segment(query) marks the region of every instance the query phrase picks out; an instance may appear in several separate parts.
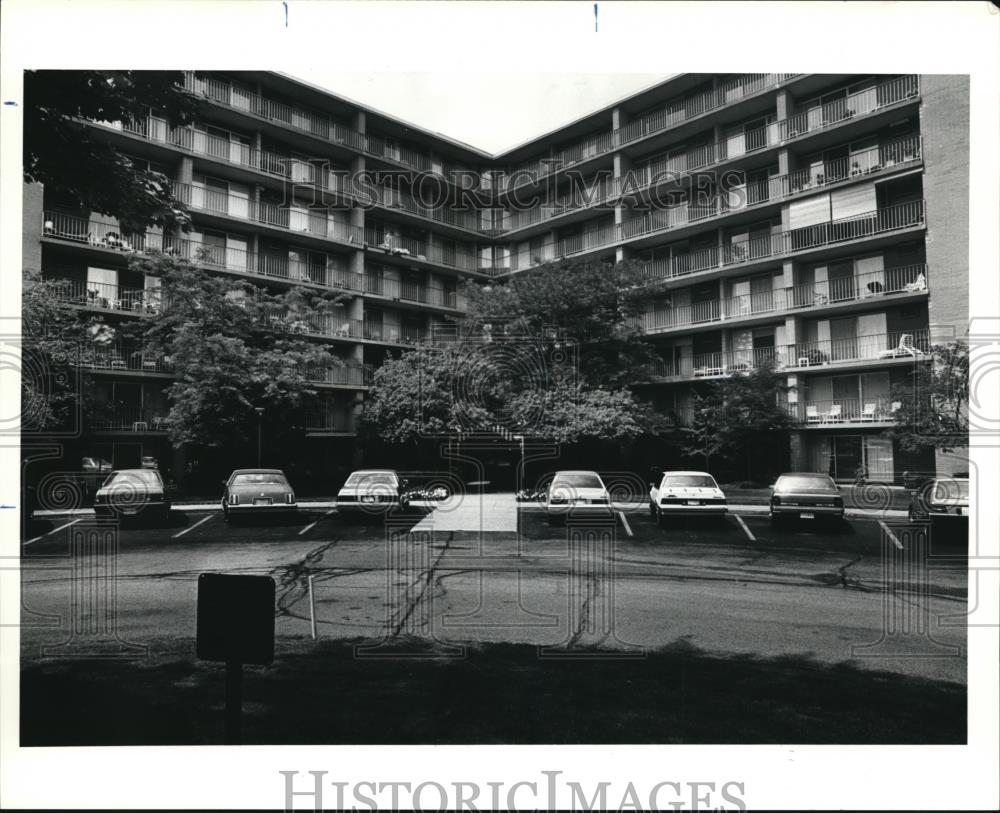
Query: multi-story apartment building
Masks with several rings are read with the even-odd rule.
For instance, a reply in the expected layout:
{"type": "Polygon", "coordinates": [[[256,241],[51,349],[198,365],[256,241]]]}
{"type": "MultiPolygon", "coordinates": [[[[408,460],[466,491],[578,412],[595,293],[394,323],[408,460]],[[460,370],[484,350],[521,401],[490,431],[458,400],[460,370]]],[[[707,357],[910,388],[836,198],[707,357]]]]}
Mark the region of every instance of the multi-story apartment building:
{"type": "MultiPolygon", "coordinates": [[[[584,256],[641,263],[649,294],[639,325],[663,358],[652,381],[636,385],[682,423],[690,419],[692,395],[701,382],[746,371],[765,358],[773,360],[792,387],[786,405],[798,424],[791,441],[791,466],[851,478],[862,461],[879,480],[934,466],[933,460],[904,457],[882,433],[892,422],[891,388],[941,340],[965,334],[968,315],[968,84],[961,76],[781,74],[679,75],[500,155],[490,155],[284,76],[258,73],[188,73],[187,89],[210,100],[203,124],[172,130],[153,110],[145,121],[92,125],[129,155],[166,173],[196,226],[189,234],[126,234],[112,218],[68,209],[36,186],[25,187],[25,265],[64,281],[67,299],[114,319],[142,319],[159,308],[156,279],[132,279],[125,266],[129,252],[156,249],[202,258],[207,269],[278,288],[299,285],[346,294],[342,317],[308,329],[349,364],[316,375],[326,403],[310,427],[318,454],[347,454],[353,445],[354,420],[374,369],[392,348],[406,348],[463,310],[460,281],[502,279],[556,258],[584,256]],[[379,184],[358,186],[356,177],[378,172],[379,184]]],[[[170,368],[121,347],[88,361],[116,412],[85,441],[96,455],[126,466],[147,453],[166,459],[164,388],[170,368]]]]}

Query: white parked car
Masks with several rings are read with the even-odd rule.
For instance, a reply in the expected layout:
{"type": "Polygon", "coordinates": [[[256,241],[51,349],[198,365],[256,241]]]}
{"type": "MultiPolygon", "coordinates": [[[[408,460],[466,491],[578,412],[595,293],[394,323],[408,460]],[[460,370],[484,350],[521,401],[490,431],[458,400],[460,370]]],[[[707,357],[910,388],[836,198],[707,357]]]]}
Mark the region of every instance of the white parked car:
{"type": "Polygon", "coordinates": [[[601,515],[609,515],[611,511],[609,492],[598,473],[594,471],[556,471],[546,494],[545,509],[548,520],[552,523],[564,520],[568,516],[601,515]]]}
{"type": "Polygon", "coordinates": [[[401,502],[401,493],[406,484],[394,470],[357,470],[349,476],[339,491],[336,500],[336,505],[339,516],[347,518],[362,515],[383,516],[398,508],[401,502]]]}
{"type": "Polygon", "coordinates": [[[711,474],[699,471],[668,471],[663,474],[659,483],[651,483],[650,494],[650,513],[660,525],[665,524],[667,516],[722,515],[728,510],[724,494],[711,474]]]}

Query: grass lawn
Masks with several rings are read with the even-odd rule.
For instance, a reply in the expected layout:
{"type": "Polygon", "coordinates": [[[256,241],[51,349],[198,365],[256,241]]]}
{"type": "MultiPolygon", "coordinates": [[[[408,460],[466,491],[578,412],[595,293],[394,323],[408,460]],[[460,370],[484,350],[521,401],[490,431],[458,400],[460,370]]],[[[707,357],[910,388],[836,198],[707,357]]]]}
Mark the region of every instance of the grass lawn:
{"type": "MultiPolygon", "coordinates": [[[[966,687],[815,663],[801,659],[712,658],[683,643],[631,660],[572,658],[539,658],[536,647],[506,644],[469,646],[463,658],[404,657],[411,652],[442,655],[420,641],[398,641],[377,649],[380,658],[355,658],[353,642],[280,639],[273,666],[244,668],[244,743],[252,744],[407,744],[736,743],[846,744],[961,743],[966,742],[966,687]]],[[[193,640],[154,642],[149,657],[130,662],[28,661],[23,664],[21,679],[21,744],[27,746],[218,744],[223,742],[224,665],[195,661],[193,640]]]]}

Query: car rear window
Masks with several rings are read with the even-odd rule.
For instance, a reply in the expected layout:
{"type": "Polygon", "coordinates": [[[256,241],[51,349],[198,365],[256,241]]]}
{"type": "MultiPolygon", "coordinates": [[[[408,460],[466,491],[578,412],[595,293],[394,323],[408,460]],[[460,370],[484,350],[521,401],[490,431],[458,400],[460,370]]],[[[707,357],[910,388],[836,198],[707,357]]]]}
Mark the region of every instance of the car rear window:
{"type": "Polygon", "coordinates": [[[792,476],[779,478],[775,486],[775,491],[806,491],[829,492],[836,492],[837,488],[829,478],[823,477],[813,477],[792,476]]]}
{"type": "Polygon", "coordinates": [[[579,474],[561,474],[556,476],[553,481],[552,485],[556,486],[582,488],[603,488],[603,483],[597,474],[591,474],[581,473],[579,474]]]}
{"type": "Polygon", "coordinates": [[[711,476],[705,475],[672,475],[664,478],[664,487],[697,487],[716,488],[717,484],[711,476]]]}
{"type": "Polygon", "coordinates": [[[104,483],[104,486],[129,484],[136,485],[162,487],[162,481],[158,473],[153,470],[137,470],[135,471],[125,471],[113,472],[104,483]]]}
{"type": "Polygon", "coordinates": [[[369,485],[383,485],[396,486],[396,479],[393,475],[386,473],[372,473],[356,472],[351,474],[345,484],[345,486],[369,485]]]}
{"type": "Polygon", "coordinates": [[[933,493],[931,498],[933,502],[968,502],[969,498],[969,482],[958,480],[938,480],[934,487],[933,493]]]}
{"type": "Polygon", "coordinates": [[[244,473],[235,475],[232,481],[231,485],[260,485],[264,484],[287,485],[287,481],[283,474],[277,473],[244,473]]]}

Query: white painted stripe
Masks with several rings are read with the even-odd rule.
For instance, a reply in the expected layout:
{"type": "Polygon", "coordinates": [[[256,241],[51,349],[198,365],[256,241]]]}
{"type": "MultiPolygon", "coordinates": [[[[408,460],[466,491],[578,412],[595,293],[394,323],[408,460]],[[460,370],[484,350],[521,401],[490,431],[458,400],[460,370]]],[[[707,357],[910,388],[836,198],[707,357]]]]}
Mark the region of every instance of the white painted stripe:
{"type": "Polygon", "coordinates": [[[81,521],[79,518],[70,522],[60,526],[44,534],[27,541],[23,545],[28,545],[38,541],[48,536],[50,536],[81,521]]]}
{"type": "Polygon", "coordinates": [[[886,534],[887,534],[899,550],[903,550],[904,548],[902,544],[894,534],[885,523],[881,520],[879,520],[878,523],[886,534]]]}
{"type": "Polygon", "coordinates": [[[751,542],[757,542],[756,538],[753,534],[749,529],[742,517],[738,514],[733,514],[743,529],[746,535],[751,542]]]}
{"type": "Polygon", "coordinates": [[[323,519],[331,515],[334,512],[333,511],[328,511],[315,521],[309,524],[303,528],[298,532],[298,535],[302,535],[306,533],[313,528],[323,519]]]}
{"type": "Polygon", "coordinates": [[[188,527],[184,529],[176,534],[174,534],[172,538],[176,538],[180,537],[212,518],[215,514],[209,514],[195,524],[188,527]]]}
{"type": "Polygon", "coordinates": [[[623,511],[619,511],[618,514],[624,527],[626,532],[629,537],[634,537],[634,534],[623,511]]]}

